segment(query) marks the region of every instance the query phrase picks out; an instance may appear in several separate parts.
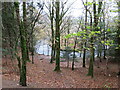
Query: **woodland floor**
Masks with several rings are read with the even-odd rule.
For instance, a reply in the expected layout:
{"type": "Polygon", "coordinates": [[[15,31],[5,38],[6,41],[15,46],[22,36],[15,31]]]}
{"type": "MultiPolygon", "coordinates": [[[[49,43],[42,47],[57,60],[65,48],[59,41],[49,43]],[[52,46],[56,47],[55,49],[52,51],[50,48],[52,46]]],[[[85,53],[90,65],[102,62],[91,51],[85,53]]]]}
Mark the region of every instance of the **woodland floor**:
{"type": "MultiPolygon", "coordinates": [[[[65,62],[61,62],[61,72],[57,72],[53,71],[55,66],[55,63],[51,64],[49,62],[50,58],[49,56],[39,55],[37,54],[35,55],[34,64],[31,64],[31,62],[28,62],[27,65],[27,82],[28,86],[25,88],[103,88],[107,87],[112,88],[118,88],[118,77],[117,75],[118,67],[116,63],[109,63],[108,67],[110,68],[106,69],[105,61],[102,61],[102,63],[99,63],[100,68],[97,68],[98,64],[99,61],[96,61],[94,68],[94,78],[87,76],[86,75],[88,71],[88,61],[87,63],[87,67],[85,68],[82,67],[82,62],[76,62],[75,63],[75,69],[73,72],[71,69],[71,64],[70,62],[70,66],[68,69],[66,66],[67,63],[65,62]]],[[[17,62],[16,60],[12,60],[12,61],[8,58],[2,58],[2,65],[3,63],[2,70],[2,87],[5,88],[23,88],[21,85],[20,87],[18,83],[19,81],[19,75],[17,66],[17,62]]],[[[82,59],[80,60],[82,61],[82,59]]]]}

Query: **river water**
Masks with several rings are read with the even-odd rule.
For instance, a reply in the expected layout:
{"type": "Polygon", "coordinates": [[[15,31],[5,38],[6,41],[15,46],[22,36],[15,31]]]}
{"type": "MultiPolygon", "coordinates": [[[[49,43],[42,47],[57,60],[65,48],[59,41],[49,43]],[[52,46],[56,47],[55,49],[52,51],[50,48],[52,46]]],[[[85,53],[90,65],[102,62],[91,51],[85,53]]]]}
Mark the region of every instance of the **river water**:
{"type": "MultiPolygon", "coordinates": [[[[48,45],[46,41],[38,41],[35,46],[35,49],[36,53],[50,56],[51,54],[51,46],[49,46],[49,43],[48,45]]],[[[69,56],[69,58],[72,58],[73,56],[73,52],[61,51],[60,52],[60,57],[64,57],[65,58],[69,56]]],[[[83,53],[75,52],[75,57],[77,58],[81,57],[82,58],[83,57],[83,53]]],[[[86,58],[89,58],[90,57],[90,53],[88,52],[86,52],[86,58]]],[[[95,56],[96,58],[97,54],[95,51],[95,56]]]]}

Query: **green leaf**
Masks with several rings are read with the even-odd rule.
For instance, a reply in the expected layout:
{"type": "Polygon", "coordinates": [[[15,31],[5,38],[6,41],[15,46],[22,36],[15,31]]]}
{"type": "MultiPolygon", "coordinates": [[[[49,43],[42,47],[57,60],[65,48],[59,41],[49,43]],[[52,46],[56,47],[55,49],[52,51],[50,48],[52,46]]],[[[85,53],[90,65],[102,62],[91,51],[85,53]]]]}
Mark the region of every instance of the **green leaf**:
{"type": "Polygon", "coordinates": [[[92,27],[88,26],[85,28],[89,29],[92,27]]]}
{"type": "Polygon", "coordinates": [[[77,36],[77,33],[73,33],[72,36],[77,36]]]}
{"type": "Polygon", "coordinates": [[[94,35],[95,33],[95,31],[91,31],[91,35],[94,35]]]}
{"type": "Polygon", "coordinates": [[[83,39],[86,39],[86,37],[83,37],[83,39]]]}
{"type": "Polygon", "coordinates": [[[97,28],[100,29],[100,27],[97,28]]]}
{"type": "Polygon", "coordinates": [[[108,27],[107,31],[110,32],[111,31],[108,27]]]}
{"type": "Polygon", "coordinates": [[[71,38],[72,36],[72,34],[69,34],[63,37],[65,38],[68,39],[66,38],[71,38]]]}
{"type": "Polygon", "coordinates": [[[70,45],[69,43],[69,46],[73,46],[75,45],[71,43],[70,45]]]}
{"type": "Polygon", "coordinates": [[[88,5],[92,5],[94,3],[90,2],[87,2],[88,5]]]}
{"type": "Polygon", "coordinates": [[[77,36],[81,36],[83,34],[77,33],[77,36]]]}
{"type": "Polygon", "coordinates": [[[101,41],[102,44],[104,44],[104,41],[101,41]]]}
{"type": "Polygon", "coordinates": [[[96,31],[96,33],[100,34],[101,32],[100,31],[96,31]]]}

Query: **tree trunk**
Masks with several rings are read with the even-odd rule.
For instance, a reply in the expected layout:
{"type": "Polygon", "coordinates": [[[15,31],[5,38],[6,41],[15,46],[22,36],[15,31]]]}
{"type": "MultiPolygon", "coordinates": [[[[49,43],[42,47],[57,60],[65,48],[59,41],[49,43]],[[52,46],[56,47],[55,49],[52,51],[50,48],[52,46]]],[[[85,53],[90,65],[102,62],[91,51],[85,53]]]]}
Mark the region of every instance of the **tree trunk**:
{"type": "Polygon", "coordinates": [[[72,70],[74,70],[74,66],[75,58],[75,52],[77,41],[77,37],[75,37],[74,49],[73,54],[73,59],[72,66],[72,70]]]}
{"type": "MultiPolygon", "coordinates": [[[[67,68],[69,68],[69,50],[68,52],[69,47],[68,49],[69,43],[69,37],[67,40],[67,53],[68,51],[67,60],[67,68]]],[[[70,22],[68,22],[68,27],[67,34],[70,34],[70,22]]]]}
{"type": "Polygon", "coordinates": [[[26,42],[26,46],[27,56],[27,61],[30,61],[29,54],[29,45],[28,42],[29,44],[27,31],[27,27],[26,23],[27,25],[26,15],[27,11],[26,10],[26,2],[24,2],[23,5],[23,22],[25,35],[26,42]]]}
{"type": "Polygon", "coordinates": [[[33,36],[31,37],[32,41],[31,39],[31,44],[32,52],[31,50],[32,58],[32,64],[34,64],[34,51],[33,40],[33,36]]]}
{"type": "MultiPolygon", "coordinates": [[[[84,47],[83,54],[83,67],[85,67],[85,62],[86,54],[86,50],[84,47]]],[[[87,32],[87,5],[86,5],[85,18],[85,28],[87,32]]],[[[86,48],[86,43],[85,41],[84,45],[86,48]]],[[[86,4],[87,4],[87,0],[86,0],[86,4]]]]}
{"type": "Polygon", "coordinates": [[[54,42],[55,44],[54,37],[55,39],[54,34],[54,25],[53,27],[54,23],[53,25],[54,15],[54,1],[52,1],[52,13],[50,12],[51,13],[50,17],[51,21],[51,25],[52,35],[52,44],[51,57],[50,63],[54,63],[53,62],[55,59],[55,53],[54,55],[55,51],[54,53],[55,49],[54,51],[55,47],[54,44],[55,46],[54,42]]]}
{"type": "Polygon", "coordinates": [[[94,54],[93,51],[94,53],[93,44],[91,44],[90,55],[90,59],[89,68],[87,76],[91,76],[93,79],[93,68],[94,64],[93,66],[94,61],[93,63],[94,58],[94,54]]]}
{"type": "MultiPolygon", "coordinates": [[[[94,58],[94,54],[93,41],[93,37],[91,37],[91,41],[90,54],[90,60],[88,73],[87,75],[93,77],[93,64],[94,58]]],[[[90,28],[92,32],[92,15],[89,11],[90,15],[90,28]]]]}
{"type": "MultiPolygon", "coordinates": [[[[16,16],[17,16],[18,27],[19,26],[19,32],[20,32],[20,35],[21,35],[21,25],[20,25],[20,13],[19,13],[19,3],[17,2],[14,3],[16,9],[16,16]]],[[[19,66],[21,62],[19,61],[19,59],[18,59],[18,63],[19,63],[18,67],[20,71],[19,72],[20,72],[20,80],[19,80],[19,84],[21,85],[21,81],[22,81],[22,72],[21,72],[21,66],[19,66]]],[[[22,54],[22,51],[21,51],[21,54],[22,54]]],[[[21,40],[21,38],[20,39],[21,40]]],[[[20,36],[21,37],[21,36],[20,36]]],[[[22,44],[22,43],[21,43],[22,44]]],[[[22,45],[21,45],[22,46],[22,45]]]]}
{"type": "Polygon", "coordinates": [[[22,79],[21,77],[21,83],[19,83],[23,86],[27,86],[26,81],[26,62],[28,58],[27,57],[27,53],[26,46],[27,48],[26,43],[26,39],[25,38],[26,34],[25,36],[26,32],[25,34],[26,26],[25,25],[26,19],[25,21],[26,15],[26,2],[23,2],[23,24],[21,21],[20,37],[21,35],[21,43],[22,57],[22,64],[21,75],[22,79]]]}
{"type": "MultiPolygon", "coordinates": [[[[85,64],[86,53],[86,49],[84,47],[83,54],[83,67],[86,67],[85,64]]],[[[84,45],[85,45],[86,48],[86,41],[84,45]]]]}
{"type": "MultiPolygon", "coordinates": [[[[93,68],[94,54],[94,47],[93,49],[94,46],[93,41],[93,37],[92,35],[91,40],[90,53],[90,57],[89,68],[87,76],[89,76],[93,77],[93,68]]],[[[93,1],[94,3],[93,4],[94,18],[94,31],[96,29],[95,25],[96,25],[95,21],[96,23],[96,4],[95,0],[93,1]]],[[[92,14],[91,16],[91,22],[90,20],[91,32],[92,30],[92,14]]]]}
{"type": "Polygon", "coordinates": [[[56,21],[55,19],[56,25],[56,32],[55,39],[56,53],[56,66],[54,70],[55,71],[60,71],[60,17],[59,13],[60,7],[59,9],[60,4],[59,0],[56,0],[55,4],[56,2],[56,21]]]}
{"type": "MultiPolygon", "coordinates": [[[[106,37],[106,33],[105,22],[105,14],[103,10],[102,14],[103,12],[103,20],[104,26],[104,30],[103,35],[104,33],[104,38],[103,39],[105,43],[106,41],[105,42],[106,37]]],[[[103,45],[104,51],[104,53],[103,58],[106,59],[106,45],[103,45]]],[[[104,4],[104,11],[105,9],[105,2],[104,4]]]]}
{"type": "MultiPolygon", "coordinates": [[[[117,2],[118,8],[118,24],[117,37],[117,43],[118,49],[116,51],[117,58],[116,58],[118,62],[118,66],[119,72],[118,70],[119,80],[120,78],[120,54],[119,56],[120,52],[120,1],[117,2]]],[[[119,87],[120,89],[120,86],[119,87]]]]}
{"type": "Polygon", "coordinates": [[[66,48],[67,44],[66,46],[67,42],[66,44],[67,40],[65,38],[64,41],[64,45],[66,48]]]}
{"type": "Polygon", "coordinates": [[[14,2],[14,4],[16,8],[16,13],[18,25],[20,34],[20,40],[21,44],[20,42],[21,46],[21,51],[22,59],[20,63],[20,59],[18,56],[18,66],[20,69],[20,80],[19,84],[23,86],[27,86],[26,81],[26,67],[27,57],[26,42],[26,36],[25,38],[26,34],[25,31],[26,33],[26,25],[25,27],[26,23],[25,25],[26,20],[25,22],[26,14],[26,4],[27,3],[23,2],[23,22],[21,21],[20,20],[19,5],[19,3],[18,2],[14,2]]]}

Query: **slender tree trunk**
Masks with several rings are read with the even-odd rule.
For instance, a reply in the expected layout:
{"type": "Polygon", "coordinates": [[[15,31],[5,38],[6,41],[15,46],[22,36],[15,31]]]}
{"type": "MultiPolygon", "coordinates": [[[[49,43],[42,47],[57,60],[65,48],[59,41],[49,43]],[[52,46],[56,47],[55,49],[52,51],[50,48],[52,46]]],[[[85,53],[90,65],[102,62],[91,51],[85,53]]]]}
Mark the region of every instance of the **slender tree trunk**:
{"type": "MultiPolygon", "coordinates": [[[[69,50],[68,50],[69,48],[68,49],[69,41],[69,37],[67,40],[67,52],[68,52],[67,59],[67,68],[69,68],[69,50]]],[[[67,34],[71,33],[70,32],[70,22],[68,22],[68,27],[67,34]]]]}
{"type": "MultiPolygon", "coordinates": [[[[84,47],[83,54],[83,67],[86,67],[85,64],[86,53],[86,49],[84,47]]],[[[86,48],[86,41],[84,45],[85,45],[86,48]]]]}
{"type": "Polygon", "coordinates": [[[77,37],[75,37],[74,47],[73,56],[72,69],[73,71],[74,69],[75,57],[75,52],[77,41],[77,37]]]}
{"type": "Polygon", "coordinates": [[[100,62],[102,62],[102,58],[101,60],[102,55],[102,51],[100,51],[100,62]]]}
{"type": "Polygon", "coordinates": [[[102,52],[102,48],[101,50],[102,45],[100,45],[102,44],[98,45],[97,54],[98,59],[99,57],[100,62],[103,62],[101,60],[102,52]]]}
{"type": "Polygon", "coordinates": [[[65,38],[64,43],[65,48],[67,46],[66,43],[67,45],[67,40],[65,38]]]}
{"type": "MultiPolygon", "coordinates": [[[[93,65],[94,61],[93,63],[94,59],[94,50],[93,46],[94,48],[93,39],[93,35],[91,38],[90,52],[90,59],[89,68],[87,76],[89,76],[93,77],[93,65]]],[[[94,26],[97,24],[95,23],[96,21],[96,4],[95,0],[94,1],[93,5],[94,17],[94,26]]],[[[91,32],[92,30],[92,15],[90,15],[91,17],[90,25],[91,27],[91,32]]],[[[94,29],[95,29],[95,28],[94,27],[94,29]]]]}
{"type": "MultiPolygon", "coordinates": [[[[20,13],[19,13],[19,3],[17,2],[14,3],[16,9],[17,22],[18,22],[19,32],[20,32],[20,35],[21,35],[21,25],[20,25],[20,13]]],[[[22,81],[22,72],[21,72],[21,65],[20,64],[21,64],[21,61],[19,60],[19,58],[17,59],[18,60],[18,64],[19,64],[18,67],[20,71],[19,71],[20,72],[20,80],[19,80],[19,83],[21,85],[21,81],[22,81]]],[[[23,38],[20,38],[20,40],[23,38]]],[[[22,51],[21,51],[21,54],[22,54],[22,51]]],[[[20,36],[21,37],[21,36],[20,36]]],[[[22,44],[22,43],[21,43],[22,44]]],[[[21,45],[22,46],[22,45],[21,45]]]]}
{"type": "Polygon", "coordinates": [[[75,39],[74,47],[73,56],[72,69],[73,71],[74,69],[75,57],[75,52],[77,41],[77,36],[75,39]]]}
{"type": "MultiPolygon", "coordinates": [[[[74,70],[74,66],[75,58],[75,51],[77,43],[77,35],[75,38],[74,45],[73,56],[72,69],[73,70],[74,70]]],[[[78,33],[80,26],[81,22],[80,21],[77,32],[78,33]]]]}
{"type": "MultiPolygon", "coordinates": [[[[90,50],[90,60],[88,72],[87,76],[89,76],[93,77],[93,65],[94,61],[93,63],[94,59],[94,54],[93,41],[93,37],[91,37],[91,41],[90,50]]],[[[92,30],[92,14],[90,12],[90,22],[91,32],[92,30]]]]}
{"type": "Polygon", "coordinates": [[[21,65],[22,63],[21,72],[20,81],[20,85],[25,86],[26,86],[26,64],[27,56],[26,45],[25,34],[23,26],[23,23],[21,22],[20,29],[21,43],[21,47],[22,57],[22,61],[21,65]]]}
{"type": "Polygon", "coordinates": [[[59,18],[60,15],[59,14],[60,10],[59,12],[60,8],[60,4],[59,0],[56,0],[55,4],[56,2],[56,21],[55,19],[56,25],[56,31],[55,40],[56,54],[56,66],[54,70],[55,71],[60,71],[60,16],[59,18]]]}
{"type": "Polygon", "coordinates": [[[29,43],[28,38],[27,29],[25,29],[25,33],[26,41],[26,45],[27,57],[27,61],[29,61],[30,63],[29,52],[29,43]]]}
{"type": "Polygon", "coordinates": [[[33,40],[33,36],[31,37],[32,41],[31,39],[31,44],[32,52],[31,50],[32,58],[32,64],[34,64],[34,49],[33,40]]]}
{"type": "MultiPolygon", "coordinates": [[[[94,65],[94,61],[93,63],[94,59],[94,51],[93,44],[94,46],[93,41],[93,37],[91,37],[91,41],[90,52],[90,59],[89,68],[87,76],[89,76],[93,77],[93,70],[94,66],[93,68],[94,65]]],[[[91,32],[92,30],[92,14],[90,14],[90,22],[91,32]]]]}
{"type": "Polygon", "coordinates": [[[94,61],[93,63],[94,57],[93,53],[94,55],[93,51],[94,53],[93,44],[91,44],[90,57],[89,70],[87,75],[93,77],[93,73],[94,69],[93,71],[94,66],[93,68],[94,64],[93,66],[94,61]]]}
{"type": "Polygon", "coordinates": [[[78,57],[81,57],[81,53],[80,51],[80,56],[78,57]]]}
{"type": "MultiPolygon", "coordinates": [[[[85,67],[85,63],[86,53],[86,49],[84,48],[83,53],[83,67],[85,67]]],[[[85,28],[87,32],[87,5],[86,5],[85,18],[85,28]]],[[[85,47],[86,47],[86,43],[85,41],[84,46],[85,47]]],[[[86,0],[86,4],[87,4],[87,0],[86,0]]]]}
{"type": "MultiPolygon", "coordinates": [[[[118,24],[117,37],[117,43],[118,49],[116,51],[117,58],[116,58],[118,62],[118,71],[119,69],[118,74],[118,83],[120,83],[120,1],[117,2],[118,8],[118,24]]],[[[118,88],[120,88],[120,85],[118,85],[118,88]]]]}
{"type": "Polygon", "coordinates": [[[54,63],[53,62],[55,59],[55,53],[54,55],[55,51],[55,46],[54,42],[55,44],[54,37],[55,39],[54,34],[54,25],[53,27],[54,23],[53,25],[54,15],[54,0],[52,2],[52,12],[49,13],[51,13],[50,18],[51,16],[51,24],[52,36],[52,44],[51,57],[50,63],[54,63]]]}
{"type": "MultiPolygon", "coordinates": [[[[117,39],[118,49],[116,51],[117,58],[116,58],[118,62],[118,67],[119,71],[118,72],[119,78],[120,80],[120,54],[119,56],[120,52],[120,1],[117,2],[118,8],[118,26],[117,35],[117,39]]],[[[120,89],[120,86],[119,87],[120,89]]],[[[119,81],[119,82],[120,82],[120,81],[119,81]]]]}
{"type": "MultiPolygon", "coordinates": [[[[106,34],[105,21],[105,14],[103,10],[102,14],[103,12],[103,20],[104,26],[104,30],[103,35],[104,33],[104,39],[103,37],[104,43],[106,38],[106,34]]],[[[103,45],[104,51],[104,53],[103,58],[106,59],[106,45],[103,45]]],[[[104,11],[105,9],[105,2],[104,4],[104,11]]]]}
{"type": "MultiPolygon", "coordinates": [[[[20,27],[20,31],[21,41],[21,45],[22,59],[22,65],[21,70],[20,81],[20,85],[25,86],[27,86],[26,81],[26,66],[27,54],[26,45],[25,32],[24,23],[21,22],[20,27]]],[[[25,13],[26,8],[26,4],[27,3],[23,2],[23,22],[26,14],[25,13]]]]}
{"type": "Polygon", "coordinates": [[[26,39],[25,37],[26,41],[26,45],[27,57],[27,61],[30,61],[29,54],[29,40],[28,42],[29,38],[28,40],[27,28],[27,24],[26,13],[27,13],[26,8],[26,3],[27,2],[23,3],[23,11],[24,9],[23,14],[23,22],[25,33],[25,35],[26,39]]]}
{"type": "MultiPolygon", "coordinates": [[[[96,8],[96,0],[93,0],[93,6],[94,18],[93,31],[96,31],[98,29],[97,26],[98,22],[96,21],[98,20],[96,8]]],[[[92,55],[94,55],[95,49],[94,51],[94,47],[93,49],[94,45],[92,45],[93,47],[92,46],[93,50],[93,54],[92,55]]],[[[93,61],[95,61],[95,57],[93,56],[93,61]]],[[[92,42],[93,44],[93,39],[92,42]]],[[[92,36],[92,38],[93,38],[93,37],[92,36]]],[[[95,37],[94,36],[94,38],[95,38],[95,37]]]]}

